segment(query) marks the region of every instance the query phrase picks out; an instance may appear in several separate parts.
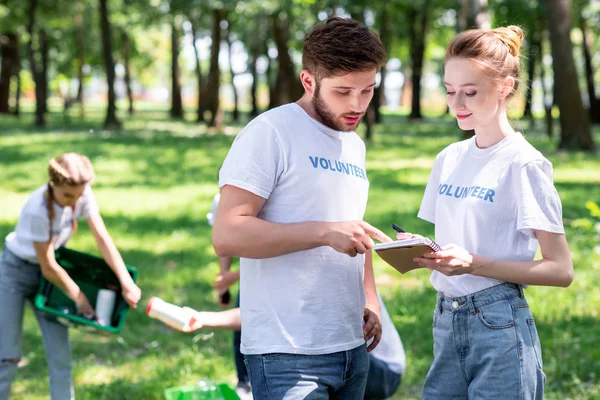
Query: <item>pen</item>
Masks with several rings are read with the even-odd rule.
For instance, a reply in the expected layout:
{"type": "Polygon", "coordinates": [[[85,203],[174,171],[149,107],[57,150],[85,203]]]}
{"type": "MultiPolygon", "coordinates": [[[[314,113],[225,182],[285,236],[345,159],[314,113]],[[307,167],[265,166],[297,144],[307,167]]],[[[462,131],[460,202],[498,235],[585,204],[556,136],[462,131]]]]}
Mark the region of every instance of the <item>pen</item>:
{"type": "Polygon", "coordinates": [[[396,224],[394,223],[393,222],[392,227],[393,229],[399,233],[406,233],[406,231],[405,231],[400,227],[396,224]]]}

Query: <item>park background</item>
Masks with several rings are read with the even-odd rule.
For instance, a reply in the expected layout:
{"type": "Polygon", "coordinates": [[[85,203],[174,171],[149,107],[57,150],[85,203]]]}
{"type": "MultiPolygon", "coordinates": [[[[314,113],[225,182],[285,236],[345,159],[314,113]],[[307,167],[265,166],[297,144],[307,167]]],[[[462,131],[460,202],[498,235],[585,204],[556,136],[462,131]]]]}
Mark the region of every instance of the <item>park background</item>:
{"type": "MultiPolygon", "coordinates": [[[[598,324],[600,253],[600,163],[595,147],[600,139],[600,71],[600,0],[391,0],[378,2],[359,0],[244,0],[0,0],[0,238],[12,231],[28,195],[47,181],[47,160],[64,152],[74,151],[89,155],[98,174],[94,190],[106,223],[126,262],[139,268],[143,299],[138,310],[130,311],[123,332],[107,337],[78,329],[71,329],[76,395],[78,399],[161,399],[164,388],[192,384],[205,379],[234,383],[235,379],[230,332],[199,331],[191,334],[178,333],[144,315],[146,301],[152,296],[203,310],[217,310],[216,294],[210,285],[220,269],[212,247],[206,216],[217,187],[216,174],[237,132],[261,111],[298,99],[302,92],[298,77],[302,37],[315,24],[333,14],[361,20],[380,35],[390,58],[380,73],[372,106],[358,132],[367,142],[367,167],[371,188],[366,220],[392,235],[391,221],[411,231],[433,236],[433,226],[415,217],[435,155],[449,144],[472,134],[460,131],[446,106],[442,81],[445,46],[457,32],[470,28],[517,24],[527,32],[522,50],[522,88],[509,106],[512,124],[552,161],[556,186],[563,202],[564,222],[575,266],[575,281],[568,289],[532,287],[526,290],[541,338],[549,399],[600,399],[600,328],[598,324]]],[[[408,368],[395,399],[417,399],[432,357],[431,319],[436,296],[428,281],[428,271],[418,270],[402,276],[375,257],[377,284],[405,344],[408,368]]],[[[23,357],[13,389],[15,399],[48,399],[47,374],[41,337],[33,315],[27,310],[24,326],[23,357]]],[[[91,233],[83,223],[68,247],[98,255],[91,233]]]]}

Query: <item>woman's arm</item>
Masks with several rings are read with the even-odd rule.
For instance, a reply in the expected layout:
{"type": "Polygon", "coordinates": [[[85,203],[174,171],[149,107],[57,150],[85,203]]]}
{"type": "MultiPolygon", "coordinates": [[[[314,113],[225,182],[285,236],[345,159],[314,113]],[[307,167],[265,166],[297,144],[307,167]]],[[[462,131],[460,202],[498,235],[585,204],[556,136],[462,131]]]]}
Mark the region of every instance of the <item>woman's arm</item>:
{"type": "Polygon", "coordinates": [[[477,276],[481,276],[519,284],[568,287],[573,282],[574,272],[572,262],[565,235],[536,230],[535,234],[541,249],[542,259],[528,262],[507,261],[492,259],[472,254],[460,247],[455,245],[444,246],[443,251],[432,253],[427,253],[423,257],[414,259],[418,264],[437,271],[449,276],[467,273],[477,276]]]}
{"type": "Polygon", "coordinates": [[[129,305],[136,308],[141,296],[141,291],[138,286],[134,283],[132,278],[127,270],[124,262],[119,252],[107,230],[100,214],[97,214],[87,219],[88,224],[94,235],[97,245],[105,260],[120,281],[123,296],[129,305]]]}
{"type": "Polygon", "coordinates": [[[66,294],[70,299],[74,301],[79,312],[83,314],[95,314],[87,298],[79,287],[62,267],[57,262],[54,255],[54,249],[50,242],[34,242],[34,246],[36,254],[43,276],[66,294]]]}

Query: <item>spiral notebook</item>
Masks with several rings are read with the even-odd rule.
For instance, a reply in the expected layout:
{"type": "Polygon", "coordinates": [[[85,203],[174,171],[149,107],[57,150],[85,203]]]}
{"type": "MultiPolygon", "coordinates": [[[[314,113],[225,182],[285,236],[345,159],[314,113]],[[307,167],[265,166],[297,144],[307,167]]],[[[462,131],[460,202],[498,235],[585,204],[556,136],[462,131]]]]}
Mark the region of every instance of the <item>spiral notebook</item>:
{"type": "Polygon", "coordinates": [[[422,268],[413,261],[413,258],[420,257],[424,254],[430,251],[436,252],[442,249],[435,241],[425,237],[420,237],[411,239],[395,241],[386,243],[380,243],[374,246],[375,252],[385,261],[394,268],[403,274],[413,269],[422,268]]]}

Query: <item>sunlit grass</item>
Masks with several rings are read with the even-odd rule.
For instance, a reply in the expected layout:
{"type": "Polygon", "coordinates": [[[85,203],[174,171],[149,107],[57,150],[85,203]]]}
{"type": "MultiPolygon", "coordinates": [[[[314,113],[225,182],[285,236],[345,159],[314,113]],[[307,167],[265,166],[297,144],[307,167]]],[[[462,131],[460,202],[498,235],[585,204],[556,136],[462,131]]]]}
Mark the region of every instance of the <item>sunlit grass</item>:
{"type": "MultiPolygon", "coordinates": [[[[60,115],[50,115],[50,128],[38,129],[31,126],[32,116],[25,113],[20,122],[3,116],[0,120],[0,237],[12,230],[28,194],[45,182],[47,160],[63,152],[76,151],[89,155],[96,169],[97,179],[94,190],[107,226],[127,262],[138,268],[145,301],[154,295],[176,303],[202,309],[218,310],[211,284],[219,268],[210,242],[210,226],[205,222],[211,199],[217,189],[216,174],[234,136],[211,131],[193,122],[195,113],[188,113],[185,121],[170,121],[166,110],[144,109],[132,118],[123,117],[124,129],[114,132],[101,130],[102,110],[90,107],[87,120],[80,121],[74,111],[68,124],[60,115]]],[[[584,205],[587,200],[600,201],[600,161],[596,155],[556,152],[555,141],[547,141],[539,122],[537,130],[527,130],[527,136],[553,163],[556,184],[562,199],[567,233],[575,263],[576,279],[569,289],[531,287],[526,291],[535,316],[542,341],[549,399],[593,399],[599,397],[600,349],[596,343],[600,330],[597,326],[597,311],[600,307],[600,290],[597,285],[600,262],[591,245],[596,233],[571,226],[576,219],[591,217],[584,205]]],[[[121,334],[108,337],[76,329],[71,330],[77,398],[82,399],[161,399],[164,388],[190,384],[206,378],[234,383],[234,369],[231,353],[231,332],[221,332],[187,335],[175,332],[144,316],[145,302],[138,310],[132,311],[121,334]]],[[[376,127],[374,139],[368,146],[368,174],[371,186],[366,220],[391,234],[390,224],[395,221],[407,230],[432,236],[433,226],[416,218],[426,181],[436,153],[461,135],[451,119],[428,119],[422,123],[408,121],[404,116],[386,115],[385,124],[376,127]]],[[[403,339],[408,359],[408,370],[396,399],[417,399],[432,356],[431,317],[435,296],[425,271],[413,271],[403,277],[376,258],[375,267],[379,287],[403,339]]],[[[48,391],[44,353],[36,322],[28,310],[24,324],[23,353],[26,363],[19,371],[14,387],[14,399],[46,399],[48,391]]],[[[69,246],[98,255],[94,241],[84,223],[69,246]]],[[[225,132],[234,134],[242,125],[232,125],[225,132]]]]}

